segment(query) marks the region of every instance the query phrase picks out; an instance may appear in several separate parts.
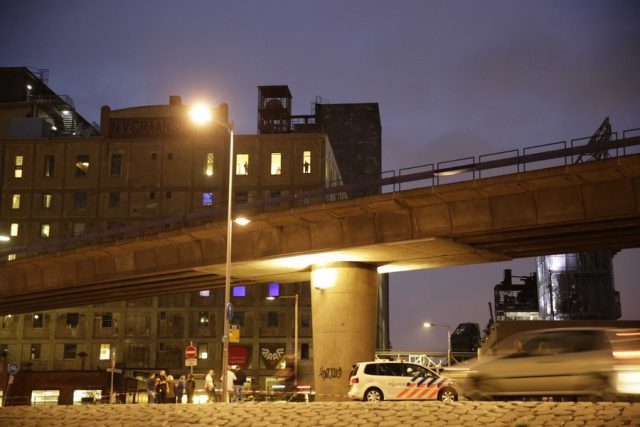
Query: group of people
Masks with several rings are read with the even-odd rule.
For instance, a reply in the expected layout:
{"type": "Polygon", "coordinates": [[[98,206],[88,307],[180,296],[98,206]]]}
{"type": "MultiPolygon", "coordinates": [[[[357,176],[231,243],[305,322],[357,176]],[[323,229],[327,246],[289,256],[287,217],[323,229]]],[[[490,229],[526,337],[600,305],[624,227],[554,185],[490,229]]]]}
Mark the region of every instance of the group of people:
{"type": "MultiPolygon", "coordinates": [[[[227,372],[227,384],[228,402],[240,402],[244,401],[244,395],[243,390],[246,379],[246,375],[239,366],[231,366],[227,372]]],[[[208,397],[208,402],[215,402],[215,390],[214,381],[215,373],[213,369],[210,369],[205,378],[205,387],[208,397]]],[[[220,381],[224,380],[221,375],[220,381]]]]}
{"type": "MultiPolygon", "coordinates": [[[[182,403],[183,397],[186,393],[187,399],[187,403],[193,403],[193,399],[196,389],[196,381],[194,375],[190,373],[186,378],[182,374],[177,380],[171,375],[167,375],[165,370],[161,370],[158,374],[151,372],[147,379],[147,389],[148,403],[157,403],[161,404],[170,403],[182,403]]],[[[246,375],[240,368],[231,366],[227,373],[227,385],[228,401],[233,402],[240,402],[244,401],[244,395],[243,390],[246,379],[246,375]]],[[[216,402],[216,393],[214,380],[215,376],[215,371],[211,368],[205,376],[205,390],[207,394],[207,402],[216,402]]],[[[220,381],[224,380],[221,376],[220,381]]]]}
{"type": "Polygon", "coordinates": [[[195,379],[192,373],[186,378],[182,374],[177,380],[171,375],[167,375],[165,370],[161,370],[158,375],[152,371],[147,379],[147,389],[148,403],[157,403],[161,404],[170,403],[182,403],[183,397],[186,393],[187,399],[187,403],[192,403],[196,387],[195,379]]]}

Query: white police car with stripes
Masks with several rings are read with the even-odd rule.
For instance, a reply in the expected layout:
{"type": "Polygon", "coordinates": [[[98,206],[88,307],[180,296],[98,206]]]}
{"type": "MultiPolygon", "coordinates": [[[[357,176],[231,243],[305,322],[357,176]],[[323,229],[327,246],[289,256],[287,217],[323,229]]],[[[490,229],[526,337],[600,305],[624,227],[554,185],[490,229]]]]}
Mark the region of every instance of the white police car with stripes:
{"type": "Polygon", "coordinates": [[[440,375],[428,368],[417,364],[400,361],[392,361],[378,360],[370,362],[361,362],[354,365],[350,374],[350,386],[348,397],[354,400],[374,401],[389,400],[429,400],[454,401],[458,400],[458,393],[454,387],[454,381],[449,378],[440,375]]]}

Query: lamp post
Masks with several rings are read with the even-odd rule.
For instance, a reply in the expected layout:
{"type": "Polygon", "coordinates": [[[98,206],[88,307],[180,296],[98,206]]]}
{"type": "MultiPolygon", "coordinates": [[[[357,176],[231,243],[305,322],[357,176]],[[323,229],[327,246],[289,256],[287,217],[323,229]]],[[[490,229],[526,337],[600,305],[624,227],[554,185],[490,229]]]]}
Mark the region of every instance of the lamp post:
{"type": "MultiPolygon", "coordinates": [[[[297,390],[298,378],[298,335],[299,337],[298,327],[299,301],[298,293],[292,296],[280,296],[277,298],[284,299],[295,299],[294,308],[294,394],[297,390]]],[[[275,297],[270,297],[267,299],[275,299],[275,297]]]]}
{"type": "Polygon", "coordinates": [[[438,324],[427,322],[426,322],[422,325],[426,328],[437,327],[442,327],[447,328],[447,339],[448,343],[447,352],[447,358],[448,366],[451,366],[451,329],[450,325],[444,324],[438,324]]]}
{"type": "MultiPolygon", "coordinates": [[[[196,122],[203,124],[213,121],[228,131],[230,136],[229,149],[228,182],[227,213],[227,235],[226,250],[225,273],[225,289],[222,343],[223,341],[222,368],[222,391],[224,402],[228,402],[228,396],[227,377],[229,353],[229,337],[230,317],[232,317],[233,312],[230,300],[230,286],[231,288],[230,274],[232,247],[232,202],[233,180],[234,129],[234,122],[221,122],[214,119],[209,109],[203,106],[197,106],[189,112],[191,116],[196,122]]],[[[249,222],[245,219],[238,219],[238,223],[243,225],[249,222]]]]}

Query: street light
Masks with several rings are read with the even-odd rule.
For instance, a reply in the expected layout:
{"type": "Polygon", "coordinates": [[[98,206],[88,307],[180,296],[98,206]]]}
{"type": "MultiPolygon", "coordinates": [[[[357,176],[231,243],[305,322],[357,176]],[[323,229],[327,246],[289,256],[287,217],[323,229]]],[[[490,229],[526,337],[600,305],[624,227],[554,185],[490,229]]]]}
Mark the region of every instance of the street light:
{"type": "MultiPolygon", "coordinates": [[[[294,394],[297,390],[298,378],[298,324],[299,302],[299,298],[298,294],[291,296],[277,296],[278,299],[295,299],[294,308],[294,394]]],[[[276,297],[271,296],[266,298],[273,301],[276,297]]]]}
{"type": "MultiPolygon", "coordinates": [[[[225,402],[228,402],[228,397],[227,377],[229,353],[229,318],[232,314],[232,307],[230,301],[231,288],[230,273],[232,246],[232,212],[233,170],[234,138],[234,122],[221,122],[215,119],[211,111],[208,107],[201,105],[196,105],[189,113],[193,120],[197,123],[203,125],[213,121],[228,131],[230,136],[229,144],[228,189],[227,214],[227,235],[226,250],[225,273],[225,291],[223,325],[223,335],[222,339],[223,343],[222,368],[222,393],[225,402]]],[[[244,218],[238,218],[237,222],[242,225],[246,225],[250,221],[244,218]]]]}
{"type": "Polygon", "coordinates": [[[447,357],[448,365],[450,368],[451,364],[451,329],[450,325],[444,324],[436,324],[428,322],[426,322],[422,325],[426,328],[437,327],[442,327],[447,328],[447,339],[448,343],[447,352],[447,357]]]}

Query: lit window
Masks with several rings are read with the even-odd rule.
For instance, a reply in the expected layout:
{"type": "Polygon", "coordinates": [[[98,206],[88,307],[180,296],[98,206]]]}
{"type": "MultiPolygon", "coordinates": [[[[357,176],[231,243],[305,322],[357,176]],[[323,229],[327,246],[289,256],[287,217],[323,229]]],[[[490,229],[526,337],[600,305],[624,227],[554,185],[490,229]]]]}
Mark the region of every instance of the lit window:
{"type": "Polygon", "coordinates": [[[205,175],[209,176],[213,176],[214,174],[214,153],[208,153],[206,154],[205,175]]]}
{"type": "Polygon", "coordinates": [[[271,175],[281,175],[282,171],[282,167],[281,160],[282,156],[281,153],[271,153],[271,175]]]}
{"type": "Polygon", "coordinates": [[[202,290],[200,291],[199,292],[199,296],[204,297],[209,297],[210,295],[210,290],[202,290]]]}
{"type": "Polygon", "coordinates": [[[79,323],[79,313],[67,313],[66,316],[66,326],[69,328],[77,328],[79,323]]]}
{"type": "Polygon", "coordinates": [[[41,224],[41,237],[45,237],[46,238],[50,237],[50,224],[41,224]]]}
{"type": "Polygon", "coordinates": [[[24,160],[23,156],[19,155],[15,157],[15,162],[14,177],[17,178],[22,178],[23,174],[23,170],[22,169],[24,160]]]}
{"type": "Polygon", "coordinates": [[[30,360],[40,360],[41,358],[41,344],[31,344],[30,353],[30,360]]]}
{"type": "Polygon", "coordinates": [[[16,254],[8,254],[7,257],[7,261],[12,261],[16,259],[16,254]]]}
{"type": "Polygon", "coordinates": [[[72,359],[76,359],[77,353],[77,345],[75,344],[64,344],[64,350],[63,357],[65,360],[72,359]]]}
{"type": "Polygon", "coordinates": [[[278,297],[280,293],[280,284],[276,282],[270,282],[268,286],[268,297],[278,297]]]}
{"type": "Polygon", "coordinates": [[[45,155],[44,158],[44,177],[49,178],[53,177],[55,172],[55,156],[53,155],[45,155]]]}
{"type": "Polygon", "coordinates": [[[77,236],[84,235],[86,230],[86,224],[84,223],[74,223],[73,226],[73,232],[72,232],[74,237],[77,236]]]}
{"type": "Polygon", "coordinates": [[[110,172],[111,176],[121,176],[122,174],[122,154],[112,154],[111,157],[110,172]]]}
{"type": "Polygon", "coordinates": [[[208,326],[209,324],[209,312],[207,311],[200,311],[198,315],[198,321],[200,326],[208,326]]]}
{"type": "Polygon", "coordinates": [[[42,313],[34,313],[32,316],[32,328],[42,328],[44,323],[44,314],[42,313]]]}
{"type": "Polygon", "coordinates": [[[10,236],[13,237],[17,237],[19,234],[19,224],[17,223],[12,223],[10,227],[10,236]]]}
{"type": "Polygon", "coordinates": [[[45,208],[51,208],[52,200],[52,194],[43,194],[42,199],[42,207],[45,208]]]}
{"type": "Polygon", "coordinates": [[[208,344],[206,343],[198,343],[197,347],[198,351],[198,358],[201,359],[208,359],[208,344]]]}
{"type": "MultiPolygon", "coordinates": [[[[2,320],[1,325],[2,329],[8,329],[13,323],[13,316],[11,315],[6,315],[4,316],[0,316],[2,320]]],[[[2,354],[1,350],[0,349],[0,354],[2,354]]]]}
{"type": "Polygon", "coordinates": [[[60,390],[32,390],[31,395],[31,406],[42,405],[58,405],[58,402],[60,394],[60,390]]]}
{"type": "Polygon", "coordinates": [[[20,209],[21,195],[19,194],[13,194],[12,199],[12,209],[20,209]]]}
{"type": "Polygon", "coordinates": [[[237,154],[236,157],[236,175],[248,175],[249,173],[249,155],[247,154],[237,154]]]}
{"type": "Polygon", "coordinates": [[[245,297],[246,295],[246,286],[234,286],[232,290],[232,296],[235,297],[245,297]]]}
{"type": "Polygon", "coordinates": [[[107,343],[108,344],[101,343],[100,346],[100,353],[99,360],[109,360],[111,356],[111,345],[107,343]]]}
{"type": "Polygon", "coordinates": [[[80,154],[76,156],[76,176],[84,176],[88,175],[90,162],[89,163],[90,156],[85,154],[80,154]]]}
{"type": "Polygon", "coordinates": [[[212,206],[214,201],[214,196],[213,192],[203,192],[202,195],[202,206],[212,206]]]}
{"type": "Polygon", "coordinates": [[[303,174],[307,174],[311,173],[311,151],[304,151],[303,154],[303,174]]]}

